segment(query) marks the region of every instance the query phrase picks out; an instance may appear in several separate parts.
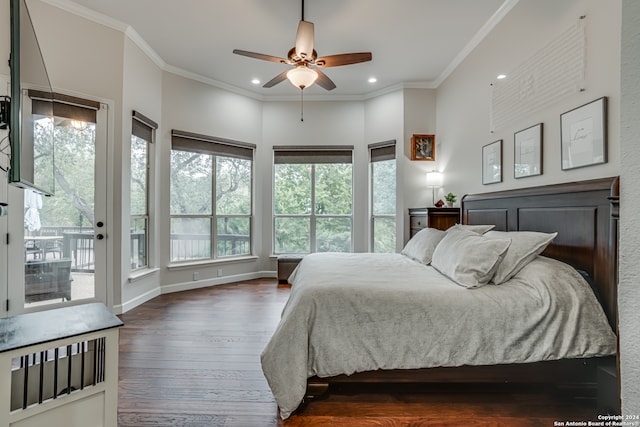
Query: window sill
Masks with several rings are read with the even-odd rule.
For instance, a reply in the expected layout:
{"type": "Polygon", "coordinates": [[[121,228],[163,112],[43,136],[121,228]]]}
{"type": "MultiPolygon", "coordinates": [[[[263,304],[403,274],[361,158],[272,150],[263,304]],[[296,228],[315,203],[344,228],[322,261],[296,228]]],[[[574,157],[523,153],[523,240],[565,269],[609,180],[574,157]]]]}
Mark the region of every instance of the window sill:
{"type": "Polygon", "coordinates": [[[143,269],[132,272],[129,276],[127,280],[131,283],[138,281],[160,270],[159,268],[146,268],[148,269],[143,269]]]}
{"type": "Polygon", "coordinates": [[[171,263],[166,267],[170,270],[177,270],[190,268],[199,266],[216,265],[230,263],[252,261],[257,260],[259,256],[251,255],[246,255],[248,256],[232,257],[216,259],[211,259],[195,261],[188,261],[176,263],[171,263]]]}

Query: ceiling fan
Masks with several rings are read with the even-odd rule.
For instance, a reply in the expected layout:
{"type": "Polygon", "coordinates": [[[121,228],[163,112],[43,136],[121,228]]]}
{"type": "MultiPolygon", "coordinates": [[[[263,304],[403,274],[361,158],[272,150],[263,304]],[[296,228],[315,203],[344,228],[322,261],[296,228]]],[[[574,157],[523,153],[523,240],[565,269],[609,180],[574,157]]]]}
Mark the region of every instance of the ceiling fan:
{"type": "Polygon", "coordinates": [[[353,64],[370,61],[372,57],[371,52],[349,53],[318,57],[314,47],[314,23],[304,20],[304,0],[302,0],[302,15],[297,30],[295,46],[288,51],[287,58],[279,57],[237,49],[232,50],[234,54],[267,61],[293,65],[293,69],[285,70],[263,85],[264,88],[270,88],[287,79],[295,86],[302,90],[310,86],[315,82],[321,87],[329,91],[336,87],[335,83],[323,72],[319,68],[325,68],[353,64]]]}

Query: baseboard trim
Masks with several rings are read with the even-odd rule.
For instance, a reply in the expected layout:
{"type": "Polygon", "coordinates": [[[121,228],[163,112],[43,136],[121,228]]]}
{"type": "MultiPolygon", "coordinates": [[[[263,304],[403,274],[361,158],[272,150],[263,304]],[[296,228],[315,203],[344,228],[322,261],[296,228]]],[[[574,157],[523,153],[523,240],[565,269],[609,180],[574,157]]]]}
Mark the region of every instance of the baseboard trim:
{"type": "Polygon", "coordinates": [[[256,272],[227,276],[218,278],[194,281],[180,283],[160,286],[144,293],[120,305],[115,305],[112,310],[116,315],[125,313],[130,310],[160,295],[165,294],[225,284],[249,280],[264,278],[277,278],[277,271],[260,271],[256,272]]]}
{"type": "Polygon", "coordinates": [[[212,286],[262,278],[275,278],[277,276],[275,271],[263,271],[257,272],[247,273],[216,278],[203,280],[193,281],[161,286],[161,294],[165,294],[170,293],[207,287],[212,286]]]}
{"type": "Polygon", "coordinates": [[[113,309],[115,315],[122,314],[160,295],[161,295],[161,290],[158,286],[132,299],[127,301],[120,305],[114,305],[113,309]]]}

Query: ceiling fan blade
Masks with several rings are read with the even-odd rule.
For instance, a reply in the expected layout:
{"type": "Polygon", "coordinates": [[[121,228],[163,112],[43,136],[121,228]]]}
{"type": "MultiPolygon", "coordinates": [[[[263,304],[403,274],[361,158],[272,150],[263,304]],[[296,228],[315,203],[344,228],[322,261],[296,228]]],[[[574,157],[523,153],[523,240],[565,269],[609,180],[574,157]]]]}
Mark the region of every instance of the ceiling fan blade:
{"type": "Polygon", "coordinates": [[[314,82],[316,83],[321,87],[328,91],[335,89],[336,87],[335,83],[324,73],[321,71],[317,69],[313,70],[318,74],[318,79],[314,82]]]}
{"type": "Polygon", "coordinates": [[[289,60],[282,58],[264,54],[235,49],[234,48],[233,53],[236,54],[248,57],[267,61],[288,64],[289,60]]]}
{"type": "Polygon", "coordinates": [[[330,67],[346,65],[359,63],[368,61],[372,60],[372,56],[371,52],[360,52],[358,53],[352,53],[333,55],[323,57],[319,58],[315,61],[315,64],[320,67],[330,67]]]}
{"type": "Polygon", "coordinates": [[[270,88],[278,84],[283,81],[287,79],[287,72],[290,70],[285,70],[272,79],[268,82],[263,85],[263,88],[270,88]]]}
{"type": "Polygon", "coordinates": [[[303,59],[312,57],[314,46],[314,24],[307,21],[301,20],[298,27],[297,31],[295,47],[296,53],[299,57],[303,59]]]}

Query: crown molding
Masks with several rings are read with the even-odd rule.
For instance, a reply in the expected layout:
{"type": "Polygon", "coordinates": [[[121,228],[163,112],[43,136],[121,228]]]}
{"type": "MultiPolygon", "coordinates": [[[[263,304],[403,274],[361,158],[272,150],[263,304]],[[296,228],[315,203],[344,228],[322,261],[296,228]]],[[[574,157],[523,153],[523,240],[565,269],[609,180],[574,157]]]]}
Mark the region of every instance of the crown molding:
{"type": "Polygon", "coordinates": [[[237,94],[252,98],[261,101],[267,100],[264,96],[251,91],[245,90],[236,86],[221,82],[217,80],[206,77],[199,74],[188,71],[182,68],[167,64],[163,69],[163,71],[193,80],[237,94]]]}
{"type": "Polygon", "coordinates": [[[478,31],[466,46],[457,55],[434,82],[434,87],[438,87],[464,60],[508,13],[520,0],[505,0],[503,4],[498,9],[478,31]]]}
{"type": "MultiPolygon", "coordinates": [[[[131,26],[68,0],[40,0],[43,2],[54,6],[76,15],[121,32],[142,50],[161,70],[237,94],[261,101],[296,101],[300,99],[298,95],[273,96],[261,94],[200,75],[166,63],[162,58],[131,26]]],[[[308,95],[304,98],[309,101],[363,101],[400,90],[413,88],[426,89],[436,89],[464,60],[520,0],[505,0],[501,6],[481,28],[464,48],[435,80],[419,82],[404,82],[359,95],[308,95]]]]}
{"type": "Polygon", "coordinates": [[[115,30],[125,33],[127,29],[128,25],[117,20],[68,0],[40,0],[44,3],[46,3],[61,9],[73,14],[87,19],[115,30]]]}
{"type": "Polygon", "coordinates": [[[133,27],[127,26],[124,34],[154,62],[160,69],[164,70],[169,66],[146,41],[137,32],[133,27]]]}

